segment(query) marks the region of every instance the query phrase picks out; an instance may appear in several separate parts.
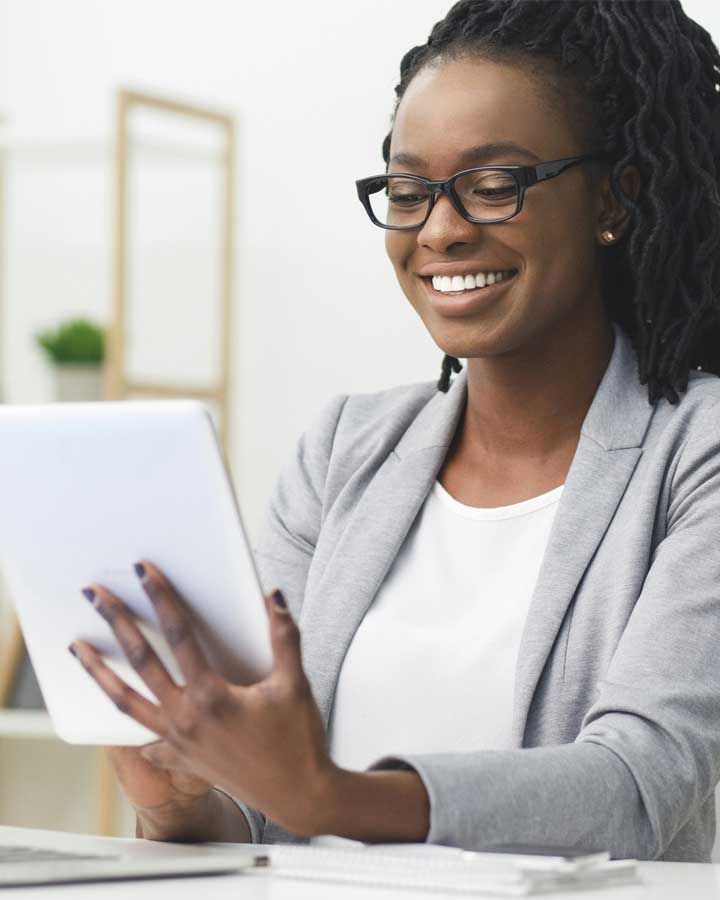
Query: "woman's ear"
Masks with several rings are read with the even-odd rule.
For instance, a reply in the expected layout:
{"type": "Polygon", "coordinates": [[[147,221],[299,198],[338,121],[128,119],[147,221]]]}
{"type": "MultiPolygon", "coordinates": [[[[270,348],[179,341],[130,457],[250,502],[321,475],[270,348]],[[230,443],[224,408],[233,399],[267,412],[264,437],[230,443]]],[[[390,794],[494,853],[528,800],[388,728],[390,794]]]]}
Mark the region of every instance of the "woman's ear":
{"type": "MultiPolygon", "coordinates": [[[[623,235],[628,223],[629,213],[615,197],[610,186],[610,177],[607,173],[603,178],[601,184],[601,197],[600,212],[598,218],[598,233],[610,231],[616,240],[623,235]]],[[[619,180],[622,192],[633,199],[637,198],[640,190],[641,180],[640,171],[633,165],[624,168],[619,180]]]]}

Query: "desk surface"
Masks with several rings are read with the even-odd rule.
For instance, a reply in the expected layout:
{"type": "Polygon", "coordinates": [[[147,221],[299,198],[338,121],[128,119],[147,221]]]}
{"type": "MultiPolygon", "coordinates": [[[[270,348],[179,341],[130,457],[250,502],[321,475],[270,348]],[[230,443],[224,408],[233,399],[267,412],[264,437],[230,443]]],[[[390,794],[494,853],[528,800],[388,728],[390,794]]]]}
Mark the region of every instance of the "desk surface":
{"type": "MultiPolygon", "coordinates": [[[[131,889],[133,900],[168,897],[176,900],[234,900],[430,900],[457,900],[463,896],[456,893],[438,893],[299,881],[265,875],[238,875],[124,882],[63,885],[51,887],[0,889],[0,900],[37,900],[60,897],[64,900],[98,900],[127,898],[131,889]]],[[[679,900],[684,897],[693,900],[720,900],[720,865],[706,865],[689,863],[657,863],[648,862],[638,864],[642,884],[621,886],[615,888],[543,895],[574,900],[679,900]]],[[[37,839],[43,843],[50,840],[60,848],[70,850],[103,850],[121,843],[130,843],[130,839],[102,838],[0,826],[0,838],[6,843],[31,844],[37,839]]]]}

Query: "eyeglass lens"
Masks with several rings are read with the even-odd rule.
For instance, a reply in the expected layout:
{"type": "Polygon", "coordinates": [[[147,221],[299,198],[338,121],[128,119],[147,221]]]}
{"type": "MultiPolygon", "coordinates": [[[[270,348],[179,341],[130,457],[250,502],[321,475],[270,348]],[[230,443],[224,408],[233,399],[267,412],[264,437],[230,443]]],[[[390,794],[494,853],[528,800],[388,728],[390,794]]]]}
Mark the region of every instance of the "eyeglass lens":
{"type": "MultiPolygon", "coordinates": [[[[430,195],[426,185],[419,181],[400,175],[389,175],[375,180],[371,186],[368,195],[374,215],[380,223],[397,227],[412,227],[423,222],[427,214],[430,195]]],[[[473,218],[490,221],[508,217],[516,212],[518,197],[518,186],[514,177],[506,172],[497,170],[466,173],[455,181],[455,190],[464,209],[473,218]]]]}

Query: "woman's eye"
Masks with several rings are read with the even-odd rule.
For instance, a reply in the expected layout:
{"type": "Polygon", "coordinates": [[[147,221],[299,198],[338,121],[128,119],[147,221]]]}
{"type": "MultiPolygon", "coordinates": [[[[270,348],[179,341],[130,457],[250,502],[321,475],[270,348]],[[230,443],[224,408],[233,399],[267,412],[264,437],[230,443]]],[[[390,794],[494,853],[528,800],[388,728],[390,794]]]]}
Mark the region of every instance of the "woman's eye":
{"type": "Polygon", "coordinates": [[[515,192],[514,187],[504,186],[502,187],[492,188],[484,187],[475,189],[474,193],[478,195],[490,198],[496,197],[507,196],[507,195],[515,192]]]}
{"type": "Polygon", "coordinates": [[[425,196],[417,194],[396,194],[390,193],[389,195],[390,202],[400,205],[412,205],[418,203],[425,202],[427,198],[425,196]]]}
{"type": "Polygon", "coordinates": [[[506,201],[517,195],[517,187],[514,177],[494,172],[492,173],[479,173],[461,177],[456,184],[456,189],[459,195],[470,201],[483,202],[506,201]]]}

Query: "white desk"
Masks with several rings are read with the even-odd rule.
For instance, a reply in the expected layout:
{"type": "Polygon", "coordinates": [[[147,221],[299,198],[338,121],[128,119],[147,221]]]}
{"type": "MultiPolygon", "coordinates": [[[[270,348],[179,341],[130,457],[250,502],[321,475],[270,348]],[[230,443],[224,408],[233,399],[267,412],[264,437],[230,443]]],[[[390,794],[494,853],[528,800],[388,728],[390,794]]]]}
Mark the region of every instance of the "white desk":
{"type": "MultiPolygon", "coordinates": [[[[132,900],[161,900],[166,897],[175,900],[285,900],[430,900],[455,900],[468,895],[431,893],[424,891],[394,890],[274,878],[270,874],[202,877],[125,882],[114,882],[34,888],[0,889],[0,900],[100,900],[132,897],[132,900]]],[[[643,885],[627,885],[608,889],[540,895],[575,900],[717,900],[720,896],[720,865],[706,865],[686,863],[641,863],[639,867],[643,885]]],[[[0,834],[4,840],[23,844],[51,840],[59,849],[76,850],[106,850],[131,841],[127,839],[106,838],[14,828],[0,827],[0,834]]],[[[260,844],[254,847],[261,853],[260,844]]]]}

